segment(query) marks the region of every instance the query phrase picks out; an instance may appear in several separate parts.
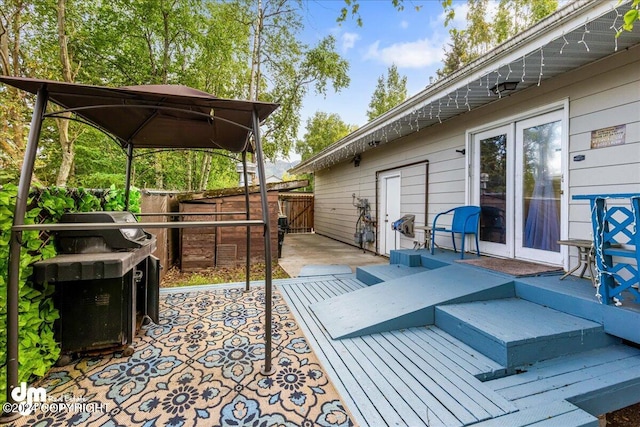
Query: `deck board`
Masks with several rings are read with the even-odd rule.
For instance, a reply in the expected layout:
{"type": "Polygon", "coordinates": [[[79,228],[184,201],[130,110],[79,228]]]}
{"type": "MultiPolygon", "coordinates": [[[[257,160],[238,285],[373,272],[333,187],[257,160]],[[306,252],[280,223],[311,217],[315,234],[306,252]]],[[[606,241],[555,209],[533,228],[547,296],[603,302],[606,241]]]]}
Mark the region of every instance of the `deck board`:
{"type": "Polygon", "coordinates": [[[598,427],[598,419],[581,410],[571,403],[562,400],[537,407],[526,409],[479,423],[476,427],[503,427],[507,426],[530,427],[553,427],[566,425],[586,427],[598,427]]]}
{"type": "MultiPolygon", "coordinates": [[[[514,402],[519,408],[536,407],[552,401],[567,400],[572,402],[579,401],[585,406],[590,405],[589,400],[605,398],[601,396],[609,395],[606,399],[619,400],[614,395],[625,387],[640,387],[640,350],[623,345],[619,345],[553,360],[541,363],[533,367],[527,372],[509,377],[488,382],[489,386],[503,396],[514,402]],[[615,391],[607,394],[608,388],[615,391]]],[[[603,407],[608,406],[603,401],[603,407]]]]}
{"type": "Polygon", "coordinates": [[[333,340],[309,307],[313,303],[364,287],[362,283],[351,278],[325,278],[311,280],[302,278],[296,284],[290,283],[278,284],[280,290],[305,333],[308,340],[357,422],[362,425],[399,425],[462,426],[517,410],[515,406],[473,376],[486,368],[496,369],[500,367],[441,331],[435,332],[429,328],[418,328],[337,340],[333,340]],[[451,358],[444,355],[454,353],[456,348],[465,349],[451,358]],[[438,338],[430,342],[430,337],[438,338]],[[453,343],[452,349],[446,349],[453,343]]]}
{"type": "Polygon", "coordinates": [[[320,345],[313,345],[316,341],[316,337],[322,337],[323,333],[315,318],[308,310],[308,305],[318,300],[307,290],[298,288],[298,283],[291,286],[278,286],[288,302],[292,312],[303,329],[311,346],[343,399],[345,404],[358,424],[365,425],[369,423],[373,425],[387,425],[380,414],[379,409],[384,409],[384,399],[380,400],[380,405],[374,405],[365,390],[369,388],[375,388],[368,382],[361,382],[357,376],[357,372],[342,372],[339,376],[336,371],[336,364],[342,365],[342,353],[348,356],[348,352],[338,346],[320,345]],[[366,418],[361,411],[365,411],[366,418]]]}
{"type": "MultiPolygon", "coordinates": [[[[414,347],[408,346],[399,339],[402,333],[395,332],[382,335],[393,336],[399,341],[391,343],[406,354],[415,353],[411,360],[420,362],[424,375],[433,378],[436,384],[433,390],[429,387],[430,392],[435,393],[440,387],[446,396],[436,396],[446,402],[448,394],[455,400],[450,404],[454,409],[456,405],[463,404],[463,415],[465,410],[473,409],[472,413],[476,415],[475,422],[485,418],[483,414],[490,416],[497,416],[513,410],[513,405],[507,402],[492,390],[488,390],[482,383],[452,360],[441,356],[442,353],[435,348],[423,347],[419,350],[414,347]]],[[[430,330],[436,328],[424,328],[430,330]]]]}
{"type": "Polygon", "coordinates": [[[412,339],[415,344],[425,348],[431,348],[433,352],[439,352],[442,356],[444,360],[451,360],[474,376],[482,379],[496,375],[503,375],[506,369],[496,362],[473,349],[469,346],[454,338],[440,329],[435,328],[412,328],[408,330],[413,336],[406,334],[412,339]]]}

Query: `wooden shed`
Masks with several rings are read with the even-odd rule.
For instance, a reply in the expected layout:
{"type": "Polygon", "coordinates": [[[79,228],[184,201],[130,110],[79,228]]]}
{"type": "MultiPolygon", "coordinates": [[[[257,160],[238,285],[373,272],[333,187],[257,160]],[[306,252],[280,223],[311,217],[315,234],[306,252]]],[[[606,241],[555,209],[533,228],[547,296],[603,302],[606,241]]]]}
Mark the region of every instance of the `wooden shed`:
{"type": "MultiPolygon", "coordinates": [[[[221,227],[217,228],[191,228],[180,230],[180,267],[182,271],[190,272],[224,266],[234,266],[245,262],[246,256],[247,227],[221,227]]],[[[186,215],[184,219],[193,221],[214,220],[245,220],[245,197],[242,188],[230,188],[186,195],[180,197],[179,211],[184,213],[193,212],[194,216],[186,215]]],[[[278,251],[278,220],[280,213],[278,198],[279,192],[306,186],[308,181],[295,181],[294,182],[268,184],[268,202],[272,245],[272,259],[277,259],[278,251]]],[[[251,230],[251,262],[259,262],[264,259],[264,250],[262,230],[254,226],[251,230]]],[[[250,196],[250,218],[261,218],[262,210],[258,188],[253,187],[250,196]]]]}

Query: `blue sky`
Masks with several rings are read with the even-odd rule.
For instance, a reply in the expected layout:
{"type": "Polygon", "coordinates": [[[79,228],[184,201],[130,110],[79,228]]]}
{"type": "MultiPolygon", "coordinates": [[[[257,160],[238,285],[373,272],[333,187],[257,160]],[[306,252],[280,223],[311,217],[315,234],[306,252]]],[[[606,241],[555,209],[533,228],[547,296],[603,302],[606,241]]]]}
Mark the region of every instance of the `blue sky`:
{"type": "MultiPolygon", "coordinates": [[[[360,126],[367,122],[366,111],[379,77],[386,74],[389,67],[394,63],[401,75],[407,76],[408,95],[412,96],[428,85],[430,76],[435,76],[436,70],[442,66],[443,47],[449,40],[448,29],[444,27],[444,18],[441,2],[437,0],[404,0],[405,7],[403,11],[396,10],[390,0],[360,0],[360,11],[364,26],[359,27],[354,19],[349,19],[340,25],[335,22],[344,4],[344,0],[309,0],[306,5],[303,40],[311,45],[330,34],[336,38],[338,51],[350,63],[349,74],[352,82],[349,87],[336,94],[331,91],[326,97],[310,93],[304,100],[302,112],[302,126],[300,136],[304,134],[305,121],[317,111],[338,114],[344,122],[360,126]],[[417,12],[415,6],[422,6],[417,12]]],[[[463,24],[466,12],[460,9],[456,17],[456,26],[463,24]]],[[[464,8],[467,2],[461,2],[457,7],[464,8]]]]}

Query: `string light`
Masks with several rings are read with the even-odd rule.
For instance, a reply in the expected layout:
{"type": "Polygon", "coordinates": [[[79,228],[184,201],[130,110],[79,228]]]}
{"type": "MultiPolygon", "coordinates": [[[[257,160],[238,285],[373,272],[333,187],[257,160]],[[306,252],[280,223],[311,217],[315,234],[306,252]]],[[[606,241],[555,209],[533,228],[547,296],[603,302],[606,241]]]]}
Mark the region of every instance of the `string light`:
{"type": "Polygon", "coordinates": [[[523,63],[523,69],[522,73],[521,80],[523,83],[525,81],[526,67],[526,55],[523,55],[522,59],[523,63]]]}
{"type": "Polygon", "coordinates": [[[459,107],[458,100],[458,89],[456,89],[455,96],[455,101],[456,109],[460,108],[459,107]]]}
{"type": "Polygon", "coordinates": [[[590,50],[585,40],[585,36],[591,32],[588,30],[587,23],[585,23],[584,28],[585,28],[581,39],[578,43],[580,44],[580,43],[584,44],[585,47],[587,52],[591,51],[590,50]]]}
{"type": "Polygon", "coordinates": [[[487,96],[490,97],[491,95],[490,85],[489,80],[489,74],[487,74],[486,85],[487,92],[487,96]]]}
{"type": "Polygon", "coordinates": [[[471,90],[469,86],[469,84],[467,81],[467,90],[465,94],[465,105],[467,108],[469,112],[471,109],[469,102],[468,95],[469,97],[469,93],[471,90]]]}
{"type": "Polygon", "coordinates": [[[440,124],[441,122],[442,124],[442,121],[440,117],[441,109],[441,99],[439,99],[438,106],[438,112],[437,116],[436,116],[440,124]]]}
{"type": "Polygon", "coordinates": [[[540,51],[541,55],[540,66],[540,71],[537,85],[540,86],[543,74],[544,60],[544,48],[541,48],[540,51]]]}
{"type": "Polygon", "coordinates": [[[623,15],[619,13],[618,9],[618,5],[617,5],[612,9],[615,11],[616,15],[610,28],[611,29],[617,34],[614,38],[615,42],[615,46],[614,51],[618,52],[618,36],[619,34],[622,30],[622,25],[619,29],[616,24],[618,19],[623,17],[623,15]]]}
{"type": "Polygon", "coordinates": [[[569,43],[566,38],[563,31],[563,33],[562,37],[564,41],[563,45],[560,50],[559,52],[562,56],[564,47],[566,47],[569,43]]]}
{"type": "Polygon", "coordinates": [[[508,81],[510,76],[512,73],[511,63],[509,63],[508,66],[508,73],[506,77],[505,81],[508,81]]]}
{"type": "Polygon", "coordinates": [[[503,97],[502,96],[501,91],[500,91],[498,86],[501,75],[498,66],[496,80],[495,86],[498,93],[499,98],[503,97]]]}

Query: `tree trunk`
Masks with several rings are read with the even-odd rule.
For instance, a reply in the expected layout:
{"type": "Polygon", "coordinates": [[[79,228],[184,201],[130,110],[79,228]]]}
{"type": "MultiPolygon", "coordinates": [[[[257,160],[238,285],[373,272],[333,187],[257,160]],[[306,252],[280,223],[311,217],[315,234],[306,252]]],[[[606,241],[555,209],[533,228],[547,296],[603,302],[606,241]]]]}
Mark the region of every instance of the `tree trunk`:
{"type": "MultiPolygon", "coordinates": [[[[69,127],[70,123],[68,119],[72,115],[69,113],[64,114],[65,119],[56,119],[59,133],[59,140],[62,158],[56,181],[56,186],[66,186],[69,177],[75,154],[73,140],[69,135],[69,127]]],[[[74,78],[71,67],[71,62],[68,49],[68,38],[66,32],[66,0],[58,0],[57,18],[58,30],[59,51],[62,70],[62,77],[65,82],[73,82],[74,78]]]]}
{"type": "MultiPolygon", "coordinates": [[[[257,0],[257,14],[254,26],[254,32],[252,52],[251,63],[251,75],[249,101],[257,101],[259,96],[260,78],[261,52],[261,47],[262,33],[264,22],[264,11],[262,5],[262,0],[257,0]]],[[[253,162],[255,161],[253,153],[249,153],[248,161],[253,162]]],[[[251,184],[255,184],[255,176],[248,175],[252,180],[251,184]]]]}
{"type": "MultiPolygon", "coordinates": [[[[12,87],[7,87],[8,101],[6,108],[7,117],[12,118],[11,122],[2,119],[0,131],[0,147],[8,156],[9,162],[20,170],[23,157],[25,134],[25,129],[21,114],[21,107],[24,102],[25,93],[12,87]]],[[[15,12],[11,15],[5,15],[6,21],[0,20],[0,74],[8,76],[20,76],[20,52],[21,44],[20,33],[22,25],[22,11],[25,7],[23,2],[15,2],[15,12]]]]}
{"type": "Polygon", "coordinates": [[[254,26],[254,32],[251,65],[251,75],[249,100],[254,101],[258,101],[258,94],[260,77],[261,47],[261,40],[263,25],[263,16],[264,12],[262,8],[262,0],[257,0],[257,14],[254,26]]]}
{"type": "Polygon", "coordinates": [[[164,189],[164,183],[162,167],[162,161],[163,153],[156,153],[154,156],[155,182],[155,188],[161,190],[159,189],[164,189]]]}
{"type": "Polygon", "coordinates": [[[199,185],[199,190],[205,190],[210,177],[211,169],[211,154],[205,153],[204,155],[202,169],[201,177],[199,185]]]}
{"type": "Polygon", "coordinates": [[[186,152],[187,170],[187,191],[192,191],[193,189],[193,169],[194,155],[195,153],[191,150],[190,150],[186,152]]]}

